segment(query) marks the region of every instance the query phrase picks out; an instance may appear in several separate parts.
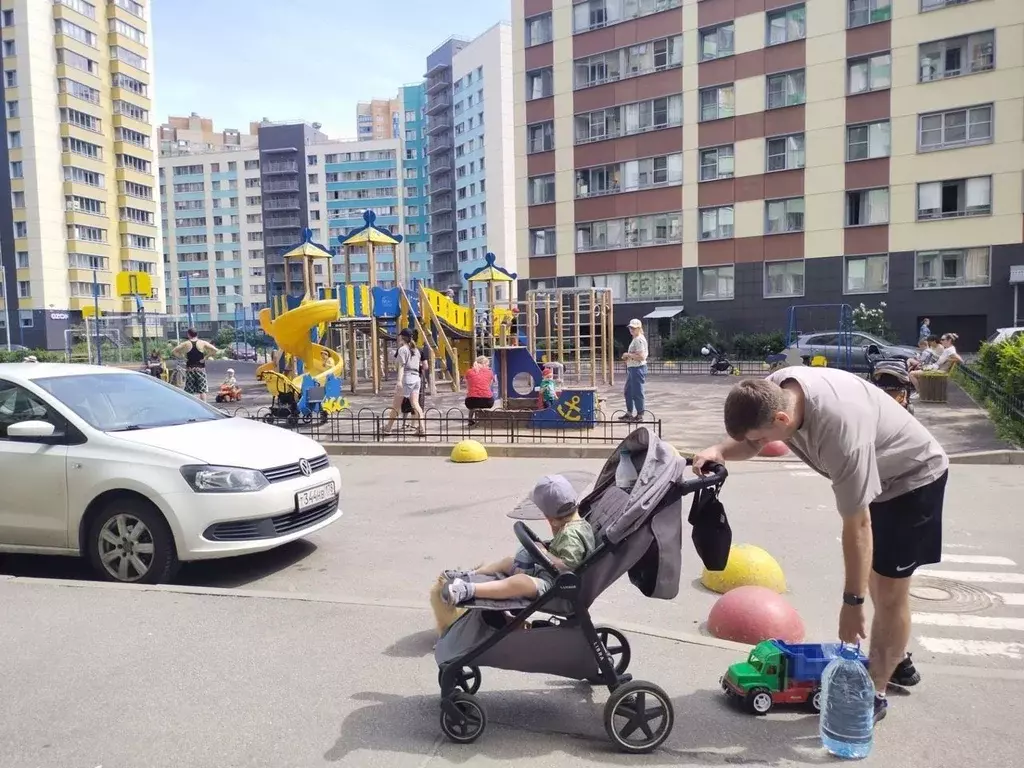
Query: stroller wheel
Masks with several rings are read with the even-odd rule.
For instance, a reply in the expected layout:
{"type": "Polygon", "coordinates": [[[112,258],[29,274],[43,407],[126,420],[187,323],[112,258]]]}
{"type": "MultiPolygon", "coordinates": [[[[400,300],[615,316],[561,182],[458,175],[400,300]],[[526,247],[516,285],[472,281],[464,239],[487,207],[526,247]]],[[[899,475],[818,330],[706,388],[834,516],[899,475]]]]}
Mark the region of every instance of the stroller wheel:
{"type": "Polygon", "coordinates": [[[486,715],[482,706],[473,695],[463,692],[456,692],[447,702],[443,702],[440,719],[441,729],[450,740],[456,743],[467,744],[476,740],[484,732],[486,725],[486,715]],[[453,707],[459,712],[459,720],[449,713],[447,707],[453,707]]]}
{"type": "Polygon", "coordinates": [[[674,711],[670,698],[659,686],[643,681],[632,681],[617,688],[606,703],[604,714],[605,730],[609,737],[621,751],[631,753],[644,753],[652,751],[664,742],[670,734],[674,724],[674,711]]]}
{"type": "MultiPolygon", "coordinates": [[[[474,666],[464,666],[461,670],[454,684],[463,691],[469,694],[476,694],[480,688],[482,680],[480,669],[474,666]]],[[[443,673],[444,669],[439,669],[438,676],[438,684],[441,685],[443,673]]]]}
{"type": "Polygon", "coordinates": [[[598,637],[612,658],[616,674],[621,676],[627,669],[631,659],[631,651],[629,643],[625,636],[619,630],[606,626],[600,626],[595,628],[598,637]]]}

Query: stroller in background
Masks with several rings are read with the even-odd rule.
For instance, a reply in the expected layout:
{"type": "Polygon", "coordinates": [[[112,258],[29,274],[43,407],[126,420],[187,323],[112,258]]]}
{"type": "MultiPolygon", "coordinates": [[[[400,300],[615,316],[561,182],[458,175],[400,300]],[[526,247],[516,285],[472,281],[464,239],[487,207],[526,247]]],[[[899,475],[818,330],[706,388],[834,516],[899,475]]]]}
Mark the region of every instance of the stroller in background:
{"type": "MultiPolygon", "coordinates": [[[[589,609],[596,598],[624,574],[645,596],[672,600],[679,592],[682,536],[682,497],[694,493],[689,519],[695,545],[709,570],[722,570],[727,562],[732,533],[717,495],[728,474],[723,466],[711,467],[712,475],[683,477],[689,461],[680,458],[647,427],[637,428],[615,449],[597,477],[592,491],[580,501],[579,514],[593,526],[597,547],[574,572],[559,573],[536,543],[541,540],[524,522],[516,521],[513,532],[531,557],[555,578],[552,588],[534,600],[475,600],[459,605],[466,610],[439,639],[435,649],[441,693],[441,730],[455,743],[469,743],[479,738],[486,726],[486,713],[476,695],[481,683],[481,666],[533,673],[543,673],[607,686],[611,694],[604,708],[604,727],[611,741],[623,752],[642,753],[655,749],[669,736],[675,720],[671,698],[658,686],[625,674],[631,658],[628,640],[618,629],[594,624],[589,609]],[[614,484],[621,450],[628,450],[639,477],[629,493],[614,484]],[[536,613],[545,613],[547,618],[525,622],[536,613]]],[[[476,575],[473,581],[486,581],[497,577],[476,575]]]]}
{"type": "Polygon", "coordinates": [[[913,386],[910,379],[907,359],[900,357],[884,357],[880,352],[877,346],[872,344],[865,349],[866,358],[869,368],[869,377],[870,381],[887,393],[909,412],[913,415],[914,409],[911,397],[913,386]]]}

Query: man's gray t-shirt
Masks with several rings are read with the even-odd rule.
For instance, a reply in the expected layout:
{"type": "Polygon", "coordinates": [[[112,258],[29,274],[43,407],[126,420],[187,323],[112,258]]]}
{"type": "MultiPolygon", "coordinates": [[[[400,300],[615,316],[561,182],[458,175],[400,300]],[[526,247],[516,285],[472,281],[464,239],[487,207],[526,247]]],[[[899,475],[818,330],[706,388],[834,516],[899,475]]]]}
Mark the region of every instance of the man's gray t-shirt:
{"type": "Polygon", "coordinates": [[[888,394],[857,375],[837,369],[794,366],[774,372],[766,378],[780,385],[790,379],[799,383],[805,396],[804,417],[800,429],[787,443],[788,447],[810,467],[831,480],[840,514],[844,516],[853,515],[873,502],[886,501],[926,485],[941,477],[948,467],[947,454],[927,429],[888,394]]]}
{"type": "Polygon", "coordinates": [[[420,351],[403,343],[398,350],[397,357],[399,362],[402,366],[402,383],[408,385],[414,384],[420,381],[420,351]]]}

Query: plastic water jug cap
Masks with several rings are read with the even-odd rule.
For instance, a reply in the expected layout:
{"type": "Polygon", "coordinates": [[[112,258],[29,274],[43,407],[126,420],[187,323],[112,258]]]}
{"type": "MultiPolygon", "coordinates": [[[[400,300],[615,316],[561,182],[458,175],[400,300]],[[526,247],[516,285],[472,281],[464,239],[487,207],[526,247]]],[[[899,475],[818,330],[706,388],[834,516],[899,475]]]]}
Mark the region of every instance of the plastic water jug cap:
{"type": "Polygon", "coordinates": [[[839,649],[839,655],[844,658],[850,660],[857,660],[860,655],[860,649],[859,642],[857,645],[842,643],[839,649]]]}

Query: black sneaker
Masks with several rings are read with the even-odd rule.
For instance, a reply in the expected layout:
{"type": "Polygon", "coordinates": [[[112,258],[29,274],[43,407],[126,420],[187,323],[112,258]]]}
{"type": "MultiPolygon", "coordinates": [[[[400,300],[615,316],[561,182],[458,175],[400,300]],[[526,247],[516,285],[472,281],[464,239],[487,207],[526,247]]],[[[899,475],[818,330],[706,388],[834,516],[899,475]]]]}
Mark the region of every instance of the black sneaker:
{"type": "Polygon", "coordinates": [[[908,652],[906,657],[898,664],[890,678],[890,683],[900,687],[910,687],[916,685],[920,682],[921,678],[912,661],[912,655],[908,652]]]}
{"type": "Polygon", "coordinates": [[[619,421],[626,422],[632,421],[634,417],[631,413],[627,413],[617,418],[619,421]]]}
{"type": "Polygon", "coordinates": [[[887,713],[888,705],[888,701],[886,697],[876,696],[874,702],[874,723],[877,723],[883,719],[884,719],[887,713]]]}

